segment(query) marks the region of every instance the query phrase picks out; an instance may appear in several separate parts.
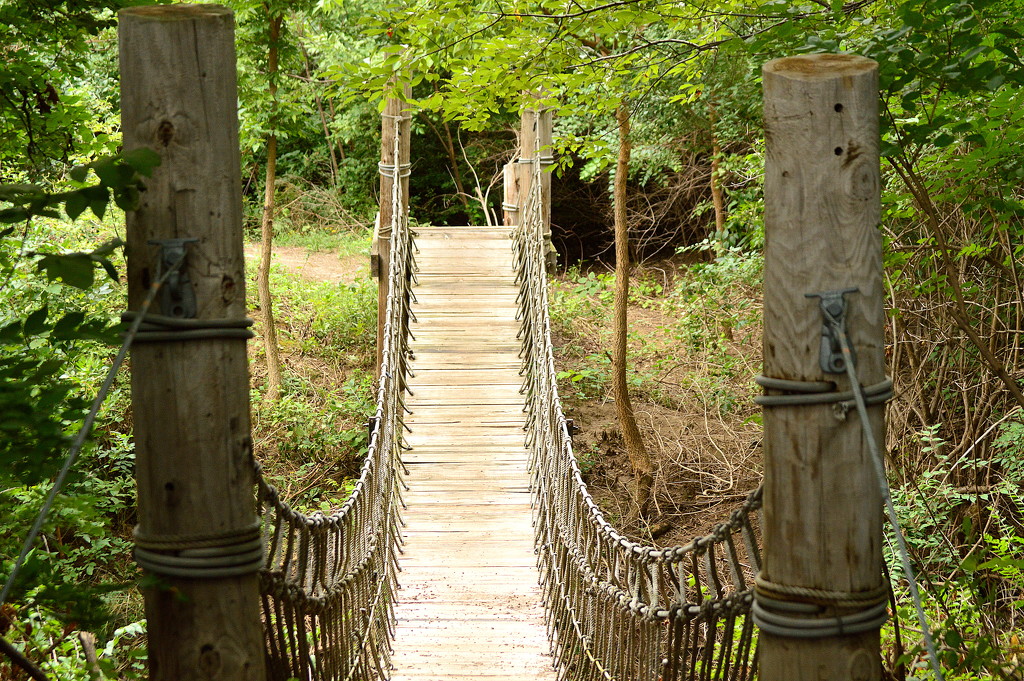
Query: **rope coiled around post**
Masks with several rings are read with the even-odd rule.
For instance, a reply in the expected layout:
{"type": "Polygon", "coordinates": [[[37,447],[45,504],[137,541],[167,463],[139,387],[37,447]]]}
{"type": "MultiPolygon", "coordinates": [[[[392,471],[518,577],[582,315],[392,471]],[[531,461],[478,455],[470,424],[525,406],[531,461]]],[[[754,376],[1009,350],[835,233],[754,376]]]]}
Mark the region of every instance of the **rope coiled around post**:
{"type": "Polygon", "coordinates": [[[835,591],[773,583],[760,572],[755,579],[755,599],[752,611],[754,621],[762,631],[781,637],[810,639],[861,633],[878,629],[888,618],[888,605],[891,587],[884,581],[876,588],[863,591],[835,591]]]}

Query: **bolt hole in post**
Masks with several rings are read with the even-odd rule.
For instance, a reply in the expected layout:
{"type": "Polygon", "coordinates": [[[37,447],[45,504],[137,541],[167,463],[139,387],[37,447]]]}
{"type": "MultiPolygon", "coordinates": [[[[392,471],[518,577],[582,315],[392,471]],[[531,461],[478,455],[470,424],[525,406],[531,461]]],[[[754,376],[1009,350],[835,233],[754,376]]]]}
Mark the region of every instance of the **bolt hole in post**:
{"type": "Polygon", "coordinates": [[[843,151],[842,147],[835,147],[834,152],[835,155],[838,156],[842,155],[843,151]]]}

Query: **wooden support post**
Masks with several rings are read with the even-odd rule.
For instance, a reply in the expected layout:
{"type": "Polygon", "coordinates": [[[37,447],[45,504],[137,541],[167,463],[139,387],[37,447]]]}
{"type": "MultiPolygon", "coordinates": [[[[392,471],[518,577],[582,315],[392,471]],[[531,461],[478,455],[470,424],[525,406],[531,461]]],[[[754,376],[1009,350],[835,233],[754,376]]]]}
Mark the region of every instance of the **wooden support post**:
{"type": "Polygon", "coordinates": [[[520,200],[518,164],[515,158],[503,167],[503,225],[508,226],[514,226],[519,224],[520,200]]]}
{"type": "MultiPolygon", "coordinates": [[[[819,363],[823,319],[818,300],[805,295],[854,287],[860,292],[847,294],[846,326],[855,351],[861,385],[877,384],[884,379],[884,323],[881,250],[877,63],[859,56],[820,54],[773,60],[763,67],[766,156],[765,188],[764,365],[767,377],[803,382],[829,381],[840,391],[850,390],[846,374],[824,373],[819,363]]],[[[854,409],[846,417],[831,404],[765,407],[764,557],[761,578],[781,589],[781,600],[804,602],[791,588],[802,587],[840,594],[878,592],[882,587],[882,498],[862,428],[854,409]]],[[[880,678],[879,633],[876,625],[865,632],[816,638],[801,638],[760,632],[760,678],[766,681],[872,681],[880,678]]],[[[869,408],[876,438],[884,443],[884,405],[869,408]]],[[[814,618],[859,611],[857,606],[828,607],[814,618]]]]}
{"type": "MultiPolygon", "coordinates": [[[[145,591],[151,680],[216,679],[220,681],[263,681],[265,664],[257,575],[260,559],[249,414],[249,376],[244,338],[229,338],[216,320],[244,320],[246,313],[233,13],[217,5],[176,5],[124,9],[119,14],[124,149],[152,148],[162,157],[137,210],[126,215],[129,309],[138,311],[151,285],[161,275],[161,247],[151,240],[191,239],[176,288],[170,280],[161,289],[195,301],[193,325],[207,320],[207,328],[190,339],[137,339],[132,351],[132,397],[138,487],[137,557],[141,563],[156,561],[157,585],[145,591]],[[198,547],[227,556],[226,562],[238,561],[235,577],[194,556],[198,547]],[[190,563],[184,577],[172,563],[190,563]]],[[[158,296],[150,314],[190,317],[189,305],[158,296]]]]}
{"type": "MultiPolygon", "coordinates": [[[[393,202],[393,188],[395,180],[400,183],[401,209],[404,213],[408,210],[411,125],[410,112],[402,98],[388,97],[382,117],[380,176],[380,206],[374,244],[375,262],[372,268],[378,281],[377,368],[378,376],[383,356],[383,346],[386,305],[389,289],[390,246],[394,211],[393,202]],[[395,159],[395,120],[401,121],[398,132],[401,137],[399,146],[400,158],[395,159]]],[[[404,98],[411,98],[411,87],[407,83],[404,87],[404,98]]]]}
{"type": "Polygon", "coordinates": [[[545,264],[549,273],[553,273],[557,265],[557,252],[552,243],[551,220],[551,187],[552,177],[550,168],[554,161],[552,148],[553,138],[553,116],[550,108],[538,104],[537,115],[537,135],[540,152],[541,173],[540,177],[541,217],[542,231],[545,242],[545,264]]]}
{"type": "Polygon", "coordinates": [[[551,174],[546,170],[553,162],[552,142],[553,118],[551,109],[542,105],[540,101],[543,96],[542,90],[535,92],[524,92],[523,97],[532,103],[523,112],[521,121],[520,142],[521,151],[520,156],[521,163],[518,173],[518,202],[521,213],[531,190],[533,179],[533,161],[539,148],[539,155],[542,172],[540,176],[540,205],[541,227],[545,242],[546,265],[549,272],[553,271],[557,262],[557,253],[553,247],[551,235],[551,174]]]}
{"type": "MultiPolygon", "coordinates": [[[[525,218],[524,210],[531,190],[533,179],[533,161],[536,151],[537,131],[535,109],[531,106],[524,109],[521,119],[520,136],[520,153],[517,169],[518,187],[519,219],[521,223],[525,218]]],[[[522,94],[528,101],[532,102],[534,95],[528,92],[522,94]]]]}

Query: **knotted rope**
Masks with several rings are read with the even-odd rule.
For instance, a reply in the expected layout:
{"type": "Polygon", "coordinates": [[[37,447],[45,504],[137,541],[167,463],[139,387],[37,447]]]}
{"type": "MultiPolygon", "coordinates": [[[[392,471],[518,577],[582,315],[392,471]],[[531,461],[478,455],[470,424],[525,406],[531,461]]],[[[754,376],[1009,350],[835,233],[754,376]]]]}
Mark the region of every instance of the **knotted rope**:
{"type": "Polygon", "coordinates": [[[755,673],[756,645],[750,611],[753,600],[753,577],[760,568],[755,513],[761,506],[761,490],[753,491],[739,508],[710,534],[683,546],[661,549],[628,541],[607,522],[585,485],[573,452],[570,435],[558,395],[549,320],[540,201],[542,158],[537,148],[532,165],[533,179],[514,234],[520,309],[524,386],[527,405],[527,445],[530,449],[537,553],[552,649],[561,679],[632,679],[674,681],[678,679],[750,679],[755,673]]]}
{"type": "MultiPolygon", "coordinates": [[[[365,462],[351,495],[341,508],[330,514],[302,514],[282,501],[277,490],[264,479],[257,463],[258,491],[265,555],[260,575],[264,624],[268,654],[268,678],[279,681],[293,678],[332,681],[387,678],[394,624],[393,605],[398,568],[397,559],[400,544],[401,464],[404,400],[409,371],[408,326],[414,264],[412,242],[402,195],[402,181],[393,181],[389,281],[382,359],[373,428],[365,462]]],[[[400,120],[395,119],[395,158],[400,158],[400,120]]]]}

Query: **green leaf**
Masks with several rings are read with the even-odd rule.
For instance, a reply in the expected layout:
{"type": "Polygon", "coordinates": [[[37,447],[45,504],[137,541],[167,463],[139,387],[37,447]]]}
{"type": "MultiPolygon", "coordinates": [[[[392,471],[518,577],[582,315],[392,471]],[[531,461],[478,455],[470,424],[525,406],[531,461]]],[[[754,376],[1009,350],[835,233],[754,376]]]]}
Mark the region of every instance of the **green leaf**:
{"type": "Polygon", "coordinates": [[[115,267],[108,259],[103,258],[93,259],[97,260],[107,275],[112,281],[116,282],[120,281],[119,275],[115,267]]]}
{"type": "Polygon", "coordinates": [[[152,175],[153,169],[161,164],[162,160],[159,154],[155,151],[146,147],[142,147],[125,153],[122,156],[123,160],[139,174],[148,177],[152,175]]]}
{"type": "Polygon", "coordinates": [[[22,331],[25,336],[34,336],[39,334],[46,330],[46,322],[48,315],[48,305],[44,306],[30,314],[25,320],[22,331]]]}
{"type": "Polygon", "coordinates": [[[68,217],[72,220],[76,219],[88,208],[89,200],[80,192],[76,191],[69,194],[65,202],[65,211],[68,217]]]}
{"type": "Polygon", "coordinates": [[[70,254],[47,254],[42,257],[38,264],[39,271],[45,271],[47,278],[52,281],[61,280],[66,284],[86,291],[93,285],[95,270],[92,257],[88,254],[82,253],[72,253],[70,254]]]}
{"type": "Polygon", "coordinates": [[[69,171],[69,177],[76,182],[85,182],[88,175],[89,168],[86,166],[76,166],[69,171]]]}
{"type": "Polygon", "coordinates": [[[63,339],[70,339],[75,338],[78,328],[84,321],[85,317],[85,313],[80,311],[75,311],[67,314],[58,321],[54,326],[52,331],[52,335],[63,339]]]}
{"type": "Polygon", "coordinates": [[[30,216],[29,212],[24,207],[18,206],[0,210],[0,223],[8,224],[12,223],[23,222],[29,218],[30,216]]]}

